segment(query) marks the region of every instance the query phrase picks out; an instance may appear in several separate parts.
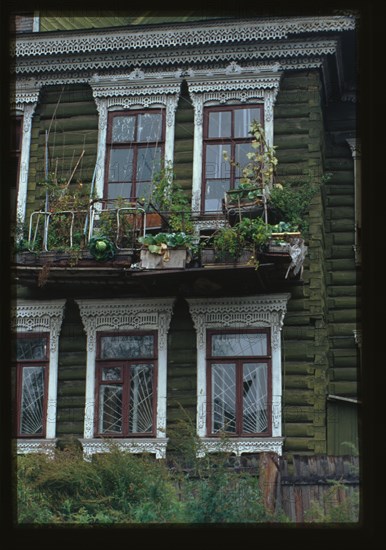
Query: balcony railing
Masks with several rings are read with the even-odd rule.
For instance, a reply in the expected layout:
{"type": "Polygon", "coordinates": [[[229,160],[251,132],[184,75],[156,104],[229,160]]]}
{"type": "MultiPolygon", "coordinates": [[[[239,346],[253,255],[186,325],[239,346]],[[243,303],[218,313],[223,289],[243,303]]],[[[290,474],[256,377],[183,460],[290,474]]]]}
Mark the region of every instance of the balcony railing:
{"type": "Polygon", "coordinates": [[[138,247],[138,238],[152,228],[147,223],[153,213],[154,208],[147,211],[139,202],[127,201],[120,199],[98,200],[91,200],[89,209],[73,209],[53,211],[35,210],[30,216],[28,231],[28,249],[35,252],[39,251],[46,252],[62,249],[71,249],[75,247],[86,247],[91,238],[98,236],[106,236],[110,238],[118,250],[131,250],[138,247]]]}

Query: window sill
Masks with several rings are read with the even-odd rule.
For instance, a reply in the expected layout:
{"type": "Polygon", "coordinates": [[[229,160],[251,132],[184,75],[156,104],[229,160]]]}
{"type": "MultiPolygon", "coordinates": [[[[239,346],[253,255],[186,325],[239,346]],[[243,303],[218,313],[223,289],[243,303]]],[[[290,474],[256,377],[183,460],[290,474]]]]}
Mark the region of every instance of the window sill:
{"type": "Polygon", "coordinates": [[[273,452],[281,456],[284,439],[283,437],[265,437],[247,438],[241,437],[239,438],[226,439],[212,438],[201,438],[201,447],[198,452],[198,456],[203,457],[205,454],[213,452],[229,452],[239,456],[245,453],[273,452]]]}
{"type": "Polygon", "coordinates": [[[17,450],[17,454],[21,454],[38,453],[45,454],[49,456],[53,456],[56,446],[56,438],[54,439],[18,439],[16,445],[17,450]]]}
{"type": "Polygon", "coordinates": [[[83,449],[84,457],[87,459],[91,458],[93,454],[100,453],[106,453],[110,451],[112,447],[118,448],[119,450],[134,453],[146,453],[155,454],[156,458],[165,458],[168,439],[166,438],[146,438],[136,439],[132,438],[128,439],[111,439],[80,439],[83,449]]]}

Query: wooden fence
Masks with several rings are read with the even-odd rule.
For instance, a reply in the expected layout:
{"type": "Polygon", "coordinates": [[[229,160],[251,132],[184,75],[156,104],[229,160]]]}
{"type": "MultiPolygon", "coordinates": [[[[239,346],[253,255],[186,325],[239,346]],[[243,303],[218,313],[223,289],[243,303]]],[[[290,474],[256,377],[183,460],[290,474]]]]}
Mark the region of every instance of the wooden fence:
{"type": "Polygon", "coordinates": [[[358,521],[358,508],[357,504],[359,491],[359,461],[357,456],[329,456],[325,455],[303,456],[293,456],[290,463],[285,457],[280,457],[273,453],[263,453],[259,459],[259,479],[260,489],[266,506],[271,512],[282,510],[289,519],[294,522],[317,521],[322,518],[328,518],[332,521],[358,521]]]}

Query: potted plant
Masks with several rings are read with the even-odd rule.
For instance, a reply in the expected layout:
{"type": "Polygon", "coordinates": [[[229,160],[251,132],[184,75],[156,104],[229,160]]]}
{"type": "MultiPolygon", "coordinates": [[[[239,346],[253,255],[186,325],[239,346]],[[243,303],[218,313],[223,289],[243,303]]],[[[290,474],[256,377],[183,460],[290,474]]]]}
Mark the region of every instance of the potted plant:
{"type": "Polygon", "coordinates": [[[244,217],[263,217],[266,222],[275,223],[276,217],[274,212],[269,212],[268,203],[268,197],[273,185],[273,180],[278,162],[276,155],[274,146],[269,146],[266,140],[264,129],[260,123],[253,121],[250,127],[250,134],[254,137],[251,143],[252,151],[246,154],[248,160],[247,164],[241,167],[239,162],[229,159],[226,152],[223,153],[225,160],[229,161],[232,166],[241,171],[241,175],[239,186],[235,189],[227,191],[224,198],[224,210],[231,225],[239,221],[244,217]]]}
{"type": "Polygon", "coordinates": [[[142,246],[140,253],[141,267],[145,269],[168,269],[185,268],[191,258],[192,236],[182,232],[164,233],[162,232],[155,235],[148,234],[139,238],[138,240],[142,246]]]}
{"type": "Polygon", "coordinates": [[[226,226],[219,229],[211,236],[209,240],[203,248],[201,254],[201,260],[203,267],[207,266],[224,264],[247,265],[258,267],[258,257],[264,246],[268,241],[272,231],[270,225],[265,223],[262,218],[251,219],[249,218],[244,218],[233,226],[226,226]]]}
{"type": "MultiPolygon", "coordinates": [[[[192,231],[193,227],[191,221],[191,204],[190,199],[181,187],[175,180],[175,175],[170,163],[167,163],[163,169],[154,176],[151,194],[148,202],[147,209],[146,223],[148,228],[157,227],[159,226],[165,230],[188,233],[192,231]]],[[[146,203],[146,199],[141,199],[144,205],[146,203]]]]}

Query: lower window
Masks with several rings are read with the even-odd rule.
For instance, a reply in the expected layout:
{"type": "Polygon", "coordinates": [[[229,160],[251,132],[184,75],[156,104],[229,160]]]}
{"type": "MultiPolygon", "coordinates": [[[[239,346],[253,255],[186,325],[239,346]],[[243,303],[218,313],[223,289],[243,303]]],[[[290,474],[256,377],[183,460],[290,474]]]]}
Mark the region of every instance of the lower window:
{"type": "Polygon", "coordinates": [[[207,369],[208,400],[207,417],[207,432],[211,435],[219,435],[223,433],[232,436],[251,436],[271,435],[271,359],[269,329],[259,330],[208,332],[207,369]]]}
{"type": "Polygon", "coordinates": [[[49,364],[48,355],[48,335],[27,335],[19,334],[16,341],[16,437],[45,437],[45,424],[47,403],[48,366],[49,364]]]}
{"type": "Polygon", "coordinates": [[[156,351],[157,345],[155,332],[142,333],[135,333],[115,335],[111,334],[100,334],[98,341],[96,383],[97,400],[96,431],[98,435],[119,437],[136,436],[155,436],[156,416],[156,398],[155,394],[157,370],[156,351]]]}

